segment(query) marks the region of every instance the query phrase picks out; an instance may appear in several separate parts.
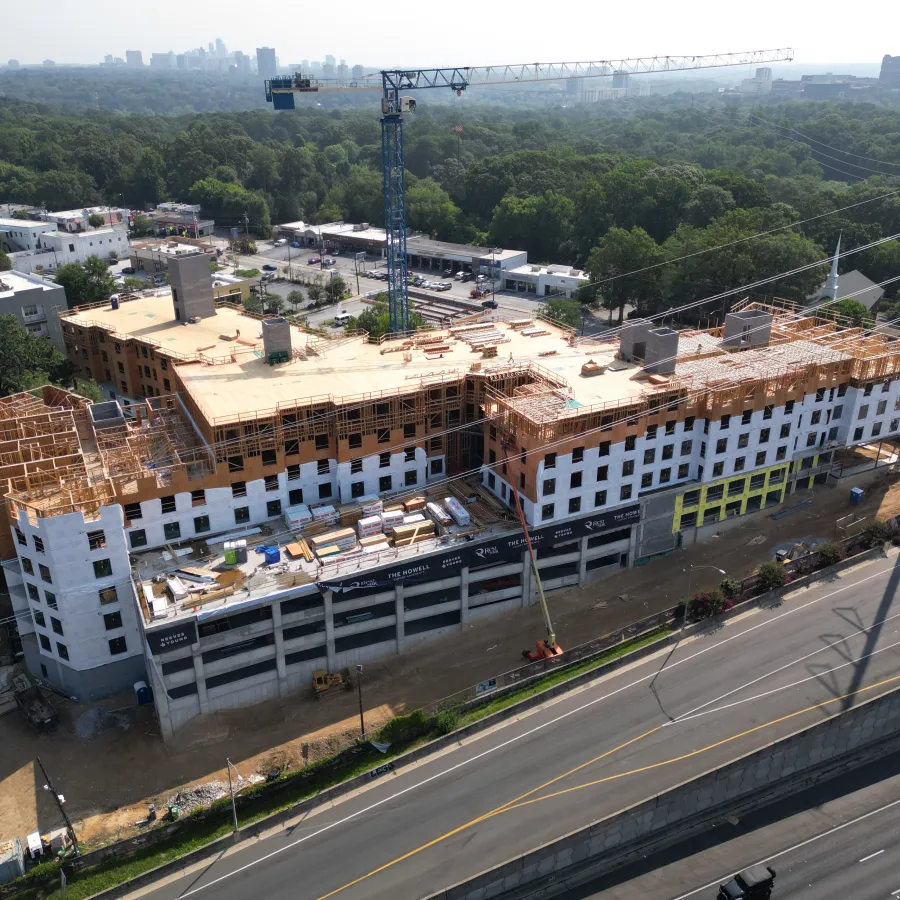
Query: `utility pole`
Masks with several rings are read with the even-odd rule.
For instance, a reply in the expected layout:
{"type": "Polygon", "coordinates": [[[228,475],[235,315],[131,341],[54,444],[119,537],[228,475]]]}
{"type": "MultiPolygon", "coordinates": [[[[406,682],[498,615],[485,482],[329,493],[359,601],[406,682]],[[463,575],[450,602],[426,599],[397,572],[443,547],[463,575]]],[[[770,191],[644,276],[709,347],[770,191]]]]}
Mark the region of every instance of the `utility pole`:
{"type": "Polygon", "coordinates": [[[238,831],[238,821],[236,809],[235,797],[231,772],[232,764],[228,758],[226,758],[229,788],[233,817],[233,829],[235,833],[238,831]]]}
{"type": "Polygon", "coordinates": [[[48,774],[40,758],[38,756],[36,759],[46,781],[44,788],[52,793],[61,814],[66,824],[73,846],[76,856],[80,855],[79,847],[76,834],[71,822],[64,808],[63,803],[56,791],[48,774]]]}
{"type": "Polygon", "coordinates": [[[357,664],[356,668],[357,672],[357,682],[359,707],[360,723],[361,739],[365,740],[366,736],[361,686],[363,667],[361,664],[357,664]]]}

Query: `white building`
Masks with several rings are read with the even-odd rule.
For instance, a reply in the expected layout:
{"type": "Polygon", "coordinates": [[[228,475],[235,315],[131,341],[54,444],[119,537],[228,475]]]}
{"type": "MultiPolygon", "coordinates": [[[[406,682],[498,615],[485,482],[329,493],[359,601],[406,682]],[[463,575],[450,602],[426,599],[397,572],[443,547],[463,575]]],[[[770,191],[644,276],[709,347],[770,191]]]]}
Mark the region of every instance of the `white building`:
{"type": "Polygon", "coordinates": [[[13,269],[20,272],[34,272],[53,271],[66,264],[74,262],[83,263],[92,255],[104,260],[115,258],[120,259],[127,256],[129,247],[127,225],[115,225],[107,228],[100,228],[86,232],[77,232],[47,231],[41,237],[41,248],[32,250],[9,254],[13,269]]]}
{"type": "Polygon", "coordinates": [[[59,285],[48,282],[39,277],[14,271],[0,272],[0,315],[13,315],[28,331],[37,336],[49,337],[60,351],[64,351],[64,346],[58,312],[67,308],[67,301],[63,288],[59,285]]]}
{"type": "Polygon", "coordinates": [[[57,230],[56,225],[45,221],[27,220],[12,218],[0,218],[0,244],[8,248],[7,252],[15,252],[36,250],[42,247],[41,239],[43,235],[57,230]]]}
{"type": "Polygon", "coordinates": [[[747,94],[763,94],[772,92],[772,69],[767,67],[756,68],[754,77],[742,80],[740,84],[735,89],[736,93],[747,94]]]}
{"type": "Polygon", "coordinates": [[[584,271],[561,265],[553,265],[545,266],[528,264],[501,271],[503,289],[520,293],[532,294],[541,297],[574,296],[578,289],[588,283],[589,279],[584,271]]]}
{"type": "Polygon", "coordinates": [[[90,216],[100,216],[106,226],[122,225],[127,226],[131,215],[130,210],[121,208],[104,206],[95,206],[81,209],[53,212],[48,212],[44,217],[45,221],[54,223],[60,232],[89,232],[92,227],[89,222],[90,216]]]}

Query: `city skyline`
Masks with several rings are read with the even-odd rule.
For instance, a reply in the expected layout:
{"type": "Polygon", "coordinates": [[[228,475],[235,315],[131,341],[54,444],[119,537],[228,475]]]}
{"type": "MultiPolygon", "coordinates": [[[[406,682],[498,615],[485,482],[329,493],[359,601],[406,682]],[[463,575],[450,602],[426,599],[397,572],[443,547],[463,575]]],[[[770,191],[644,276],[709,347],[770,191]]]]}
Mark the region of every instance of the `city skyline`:
{"type": "MultiPolygon", "coordinates": [[[[49,19],[39,7],[14,6],[5,13],[5,28],[0,36],[0,62],[14,57],[23,65],[33,65],[50,58],[58,64],[97,64],[107,55],[124,58],[127,49],[141,49],[146,62],[152,53],[185,52],[186,47],[204,47],[219,38],[227,48],[241,49],[252,58],[255,48],[274,45],[283,66],[296,59],[325,60],[330,55],[354,65],[479,65],[527,61],[582,60],[654,55],[726,52],[757,48],[794,47],[797,62],[837,64],[876,62],[891,47],[874,47],[861,29],[834,29],[828,7],[838,8],[831,2],[812,21],[804,8],[780,7],[775,16],[762,14],[742,20],[739,40],[722,26],[721,8],[706,0],[694,3],[691,15],[655,0],[645,8],[637,29],[630,7],[599,8],[582,0],[573,0],[555,32],[513,0],[499,0],[491,12],[504,23],[504,35],[510,51],[481,50],[474,59],[472,50],[422,47],[422,42],[410,42],[403,30],[377,30],[371,8],[351,0],[345,26],[337,40],[325,13],[312,10],[297,31],[273,31],[274,22],[264,17],[247,17],[235,0],[221,0],[219,21],[212,32],[204,10],[164,0],[157,4],[161,14],[143,22],[137,34],[122,26],[118,7],[109,0],[87,0],[76,7],[59,6],[49,19]],[[179,47],[174,46],[168,8],[177,19],[179,47]],[[27,35],[41,35],[29,46],[27,35]]],[[[442,26],[436,10],[422,12],[417,21],[425,30],[442,26]]],[[[461,19],[482,14],[480,5],[464,0],[461,19]]]]}

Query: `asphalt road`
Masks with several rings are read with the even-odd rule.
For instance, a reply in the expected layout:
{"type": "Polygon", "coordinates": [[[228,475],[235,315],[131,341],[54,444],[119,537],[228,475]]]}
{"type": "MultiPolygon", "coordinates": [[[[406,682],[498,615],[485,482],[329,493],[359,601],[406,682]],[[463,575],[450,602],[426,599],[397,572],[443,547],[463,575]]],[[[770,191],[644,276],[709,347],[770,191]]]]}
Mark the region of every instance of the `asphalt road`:
{"type": "Polygon", "coordinates": [[[829,582],[802,591],[776,608],[758,611],[633,666],[415,768],[381,778],[368,789],[210,865],[159,887],[150,894],[158,900],[206,894],[224,900],[248,897],[361,900],[422,897],[641,800],[845,708],[900,685],[900,611],[893,608],[900,575],[895,551],[889,558],[873,561],[829,582]]]}
{"type": "Polygon", "coordinates": [[[566,894],[564,900],[713,900],[720,885],[751,864],[769,865],[777,872],[773,900],[874,900],[900,896],[900,754],[894,754],[872,764],[779,801],[749,814],[736,824],[726,824],[566,894]]]}

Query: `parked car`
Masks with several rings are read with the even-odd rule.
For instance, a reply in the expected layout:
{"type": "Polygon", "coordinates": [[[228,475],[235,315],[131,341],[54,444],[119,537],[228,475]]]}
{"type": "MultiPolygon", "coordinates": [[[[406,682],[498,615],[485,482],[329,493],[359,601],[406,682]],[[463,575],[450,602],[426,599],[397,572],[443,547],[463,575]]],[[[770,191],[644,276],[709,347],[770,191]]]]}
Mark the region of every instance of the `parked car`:
{"type": "Polygon", "coordinates": [[[275,247],[276,246],[283,246],[287,244],[288,243],[286,239],[282,238],[273,242],[275,247]]]}
{"type": "Polygon", "coordinates": [[[363,273],[364,277],[371,278],[375,278],[377,277],[377,273],[373,270],[368,270],[363,273]]]}
{"type": "Polygon", "coordinates": [[[317,256],[313,256],[308,259],[308,264],[312,265],[316,265],[321,263],[321,257],[317,256]]]}
{"type": "Polygon", "coordinates": [[[136,271],[134,267],[129,266],[121,269],[121,274],[126,275],[135,275],[136,271]]]}
{"type": "Polygon", "coordinates": [[[474,277],[472,273],[463,273],[461,281],[464,283],[472,281],[473,277],[474,277]]]}
{"type": "Polygon", "coordinates": [[[498,309],[498,304],[495,300],[491,299],[481,301],[481,306],[485,308],[498,309]]]}
{"type": "Polygon", "coordinates": [[[451,282],[443,282],[438,285],[438,289],[442,291],[447,291],[451,290],[453,286],[451,282]]]}
{"type": "Polygon", "coordinates": [[[326,257],[323,261],[323,265],[327,267],[335,265],[336,260],[330,257],[326,257]]]}
{"type": "Polygon", "coordinates": [[[267,263],[262,266],[262,269],[265,271],[273,272],[277,271],[277,266],[273,264],[267,263]]]}
{"type": "Polygon", "coordinates": [[[463,279],[464,274],[462,270],[455,272],[454,276],[454,280],[459,281],[463,279]]]}
{"type": "Polygon", "coordinates": [[[300,248],[301,244],[297,241],[292,241],[289,245],[293,248],[300,248]]]}
{"type": "Polygon", "coordinates": [[[335,316],[333,322],[334,327],[338,327],[343,326],[350,320],[351,316],[348,312],[344,311],[339,311],[335,316]]]}
{"type": "Polygon", "coordinates": [[[275,272],[267,272],[262,275],[261,280],[263,282],[269,282],[275,279],[275,272]]]}

